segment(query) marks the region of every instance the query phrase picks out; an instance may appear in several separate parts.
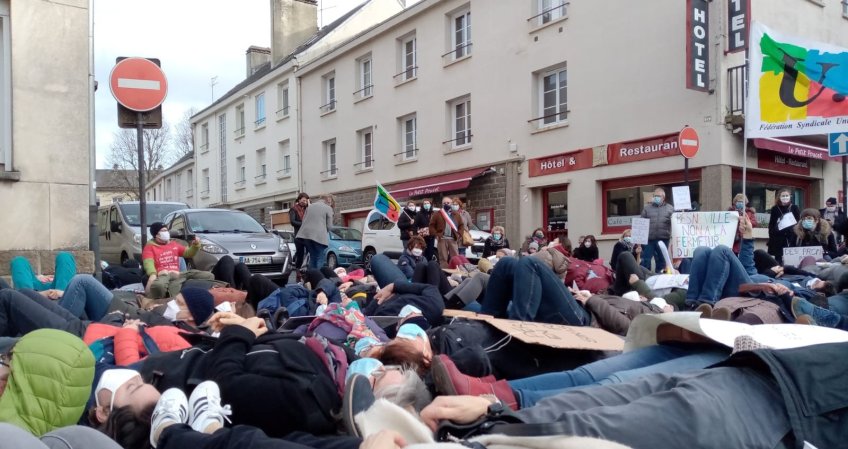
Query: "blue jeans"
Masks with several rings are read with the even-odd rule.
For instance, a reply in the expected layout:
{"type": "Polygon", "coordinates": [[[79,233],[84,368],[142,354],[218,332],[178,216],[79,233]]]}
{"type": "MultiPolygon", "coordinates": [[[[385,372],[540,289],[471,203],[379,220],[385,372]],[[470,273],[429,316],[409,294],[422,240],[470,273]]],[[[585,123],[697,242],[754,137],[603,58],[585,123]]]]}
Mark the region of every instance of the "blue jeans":
{"type": "Polygon", "coordinates": [[[661,273],[665,269],[666,263],[661,251],[658,246],[658,242],[663,241],[668,248],[668,240],[662,240],[657,239],[653,240],[649,240],[647,245],[642,245],[641,265],[651,271],[651,263],[654,258],[656,267],[652,270],[657,273],[661,273]]]}
{"type": "Polygon", "coordinates": [[[692,305],[703,303],[713,304],[723,298],[739,296],[739,285],[746,283],[751,283],[751,279],[737,256],[727,246],[719,246],[713,249],[702,247],[696,249],[693,256],[689,278],[689,286],[686,298],[686,303],[692,305]]]}
{"type": "Polygon", "coordinates": [[[94,321],[98,321],[104,317],[114,296],[105,286],[92,276],[88,275],[77,275],[72,278],[62,297],[56,303],[77,317],[94,321]]]}
{"type": "Polygon", "coordinates": [[[499,260],[491,274],[481,308],[481,313],[523,321],[531,321],[579,326],[584,326],[590,324],[590,315],[572,296],[560,278],[546,265],[540,259],[533,257],[523,257],[519,259],[513,258],[503,258],[499,260]]]}
{"type": "Polygon", "coordinates": [[[12,259],[10,263],[10,270],[14,287],[17,289],[31,289],[37,291],[41,291],[52,289],[65,290],[71,280],[76,274],[76,265],[72,254],[65,252],[61,252],[56,255],[55,264],[54,277],[52,282],[48,283],[41,282],[36,276],[29,262],[26,258],[19,256],[12,259]]]}
{"type": "Polygon", "coordinates": [[[534,405],[543,398],[555,395],[570,389],[593,385],[606,385],[626,382],[649,374],[658,373],[676,374],[697,369],[701,369],[724,360],[730,354],[728,349],[699,349],[676,346],[657,345],[643,348],[588,364],[570,371],[545,374],[528,378],[510,381],[510,385],[517,394],[522,409],[534,405]]]}
{"type": "Polygon", "coordinates": [[[409,282],[407,278],[401,270],[390,258],[383,254],[376,254],[371,258],[370,265],[370,269],[377,283],[381,288],[391,283],[405,283],[409,282]]]}
{"type": "Polygon", "coordinates": [[[309,255],[309,268],[314,269],[319,269],[326,264],[326,250],[328,246],[308,239],[302,239],[306,250],[309,255]]]}

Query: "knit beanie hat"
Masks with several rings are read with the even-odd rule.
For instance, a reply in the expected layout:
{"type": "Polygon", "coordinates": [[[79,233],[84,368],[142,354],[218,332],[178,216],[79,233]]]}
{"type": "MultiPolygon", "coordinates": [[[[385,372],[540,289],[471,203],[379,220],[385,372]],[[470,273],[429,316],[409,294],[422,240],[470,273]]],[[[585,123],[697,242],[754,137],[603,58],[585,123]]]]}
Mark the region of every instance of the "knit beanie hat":
{"type": "Polygon", "coordinates": [[[819,210],[812,208],[807,208],[802,211],[801,216],[800,214],[801,219],[808,216],[817,219],[817,220],[821,218],[821,214],[820,214],[819,210]]]}
{"type": "Polygon", "coordinates": [[[538,250],[539,249],[539,245],[537,242],[533,241],[528,246],[529,250],[530,249],[538,250]]]}
{"type": "Polygon", "coordinates": [[[181,290],[185,302],[196,324],[202,324],[214,313],[214,300],[212,294],[206,289],[192,287],[188,287],[181,290]]]}
{"type": "Polygon", "coordinates": [[[156,237],[156,236],[163,227],[165,227],[165,224],[161,222],[155,222],[149,225],[149,229],[151,236],[156,237]]]}

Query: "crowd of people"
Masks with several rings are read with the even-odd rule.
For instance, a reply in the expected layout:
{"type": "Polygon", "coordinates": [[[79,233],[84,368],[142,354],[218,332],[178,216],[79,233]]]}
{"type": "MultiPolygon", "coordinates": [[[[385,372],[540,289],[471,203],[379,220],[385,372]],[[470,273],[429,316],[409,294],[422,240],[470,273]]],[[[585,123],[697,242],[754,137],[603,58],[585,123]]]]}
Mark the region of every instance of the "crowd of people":
{"type": "Polygon", "coordinates": [[[755,212],[742,194],[734,196],[730,209],[740,214],[733,247],[698,248],[690,259],[668,261],[659,242],[669,245],[672,209],[660,187],[640,214],[651,221],[647,245],[635,244],[630,229],[624,232],[605,261],[594,235],[549,239],[544,227],[536,229],[514,250],[503,226],[493,226],[478,261],[467,249],[471,217],[460,197],[443,197],[438,209],[429,201],[405,203],[397,224],[404,249],[397,261],[381,253],[362,263],[332,270],[325,265],[328,232],[335,218],[333,197],[326,194],[314,200],[302,192],[288,214],[296,236],[295,278],[279,286],[226,254],[210,272],[188,269],[201,241],[184,246],[170,239],[167,225],[153,222],[141,261],[104,268],[103,281],[78,270],[71,254],[59,253],[52,276],[37,275],[25,258],[11,260],[12,284],[0,284],[0,448],[122,448],[126,449],[327,448],[396,449],[412,444],[427,448],[655,447],[760,448],[844,447],[848,437],[848,383],[844,382],[848,331],[848,254],[844,247],[848,222],[831,197],[823,210],[797,208],[788,189],[777,192],[769,223],[768,252],[754,248],[755,212]],[[521,341],[473,316],[602,329],[624,340],[639,324],[640,316],[696,312],[706,319],[755,325],[790,324],[796,348],[778,349],[744,334],[731,345],[670,323],[656,328],[656,343],[621,352],[555,348],[521,341]],[[783,248],[822,246],[822,258],[783,265],[783,248]],[[805,335],[828,327],[831,344],[805,335]]]}

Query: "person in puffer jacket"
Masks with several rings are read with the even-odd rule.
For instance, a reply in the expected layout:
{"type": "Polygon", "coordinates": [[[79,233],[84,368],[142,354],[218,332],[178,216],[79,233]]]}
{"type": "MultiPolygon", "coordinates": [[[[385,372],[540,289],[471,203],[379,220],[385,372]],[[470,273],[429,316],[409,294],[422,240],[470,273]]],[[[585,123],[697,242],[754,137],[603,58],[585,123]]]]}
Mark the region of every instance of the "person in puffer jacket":
{"type": "Polygon", "coordinates": [[[29,333],[20,339],[13,349],[9,363],[11,371],[5,389],[0,397],[0,421],[15,425],[38,437],[58,428],[75,424],[83,414],[92,387],[95,361],[91,352],[82,340],[67,332],[51,329],[41,329],[29,333]]]}

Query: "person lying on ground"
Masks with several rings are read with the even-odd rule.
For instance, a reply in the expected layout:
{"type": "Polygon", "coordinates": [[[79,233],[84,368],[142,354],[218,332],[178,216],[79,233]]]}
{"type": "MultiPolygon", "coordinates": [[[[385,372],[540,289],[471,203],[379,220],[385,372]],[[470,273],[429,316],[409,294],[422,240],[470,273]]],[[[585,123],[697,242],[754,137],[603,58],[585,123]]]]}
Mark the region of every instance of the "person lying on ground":
{"type": "Polygon", "coordinates": [[[77,269],[75,260],[72,254],[67,252],[60,252],[56,254],[55,263],[55,274],[51,276],[45,275],[36,275],[28,259],[22,256],[14,257],[10,262],[10,272],[14,287],[18,289],[29,289],[40,291],[51,289],[65,290],[71,280],[77,273],[77,269]]]}
{"type": "MultiPolygon", "coordinates": [[[[591,436],[625,444],[637,449],[665,447],[697,447],[705,449],[794,447],[800,449],[806,442],[817,447],[840,447],[848,438],[848,426],[844,425],[848,415],[848,387],[843,380],[846,363],[843,356],[848,349],[848,343],[833,343],[783,350],[762,349],[738,352],[720,365],[683,374],[654,373],[625,383],[568,391],[543,399],[532,406],[514,413],[526,423],[556,423],[559,433],[576,436],[591,436]],[[662,423],[662,431],[645,431],[656,428],[656,423],[662,423]],[[832,406],[819,406],[825,401],[832,406]]],[[[471,423],[485,416],[493,401],[487,397],[467,396],[439,396],[421,412],[421,419],[434,431],[441,420],[449,420],[459,423],[471,423]]]]}

